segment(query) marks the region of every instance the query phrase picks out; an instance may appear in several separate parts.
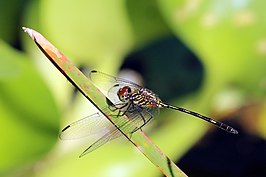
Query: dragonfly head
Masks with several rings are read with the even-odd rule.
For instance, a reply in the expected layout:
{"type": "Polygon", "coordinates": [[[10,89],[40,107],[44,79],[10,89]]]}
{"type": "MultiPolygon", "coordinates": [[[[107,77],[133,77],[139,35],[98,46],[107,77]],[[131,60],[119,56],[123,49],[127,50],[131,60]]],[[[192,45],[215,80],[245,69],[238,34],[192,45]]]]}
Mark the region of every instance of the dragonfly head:
{"type": "Polygon", "coordinates": [[[131,88],[129,86],[125,86],[121,88],[120,88],[117,93],[118,97],[119,97],[120,101],[125,102],[129,100],[131,96],[132,92],[131,88]]]}

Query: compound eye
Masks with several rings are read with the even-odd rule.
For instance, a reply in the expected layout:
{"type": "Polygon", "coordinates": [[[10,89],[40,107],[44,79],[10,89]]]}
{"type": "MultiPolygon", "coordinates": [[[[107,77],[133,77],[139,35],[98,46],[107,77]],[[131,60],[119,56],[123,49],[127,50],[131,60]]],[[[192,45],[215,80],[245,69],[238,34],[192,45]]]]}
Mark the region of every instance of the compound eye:
{"type": "Polygon", "coordinates": [[[125,98],[126,100],[125,96],[126,98],[126,94],[127,96],[130,91],[131,93],[131,89],[127,86],[120,88],[117,93],[118,96],[121,101],[126,101],[125,98]]]}
{"type": "Polygon", "coordinates": [[[127,86],[120,88],[118,92],[119,95],[126,95],[126,94],[131,92],[131,89],[127,86]]]}
{"type": "Polygon", "coordinates": [[[127,87],[127,93],[131,93],[131,88],[129,87],[127,87]]]}

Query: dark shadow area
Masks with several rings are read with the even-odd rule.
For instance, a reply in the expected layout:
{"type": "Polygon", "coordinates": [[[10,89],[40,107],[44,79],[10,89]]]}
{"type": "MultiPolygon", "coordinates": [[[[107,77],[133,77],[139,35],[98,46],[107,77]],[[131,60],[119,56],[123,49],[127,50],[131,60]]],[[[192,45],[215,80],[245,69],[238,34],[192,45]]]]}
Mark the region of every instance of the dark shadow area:
{"type": "Polygon", "coordinates": [[[182,96],[191,92],[199,88],[204,75],[203,70],[203,66],[195,55],[180,41],[174,37],[169,37],[157,41],[146,47],[131,54],[125,58],[124,62],[121,67],[121,69],[129,69],[134,70],[138,72],[142,75],[145,82],[145,87],[146,87],[152,90],[161,97],[164,101],[168,102],[182,95],[182,96]]]}
{"type": "Polygon", "coordinates": [[[193,177],[266,177],[266,141],[263,139],[253,135],[246,133],[241,127],[236,124],[232,122],[224,122],[230,124],[239,131],[239,135],[232,135],[218,129],[208,134],[196,145],[185,154],[177,163],[177,164],[188,176],[193,177]]]}

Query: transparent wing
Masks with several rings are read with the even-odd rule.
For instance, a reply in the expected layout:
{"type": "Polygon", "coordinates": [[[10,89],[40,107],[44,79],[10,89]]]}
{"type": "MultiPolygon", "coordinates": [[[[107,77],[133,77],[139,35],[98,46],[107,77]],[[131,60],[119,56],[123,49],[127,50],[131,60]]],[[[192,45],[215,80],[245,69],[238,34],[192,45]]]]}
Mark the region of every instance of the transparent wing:
{"type": "Polygon", "coordinates": [[[119,103],[120,101],[117,95],[118,90],[123,87],[125,86],[129,86],[132,89],[141,89],[142,87],[134,83],[124,79],[114,77],[110,75],[98,71],[92,70],[94,71],[91,71],[89,76],[92,81],[100,90],[102,92],[114,103],[119,103]]]}
{"type": "Polygon", "coordinates": [[[76,139],[90,136],[95,138],[100,137],[105,134],[109,132],[113,129],[113,126],[100,112],[93,114],[77,121],[70,124],[64,128],[61,132],[59,136],[61,140],[76,139]]]}
{"type": "Polygon", "coordinates": [[[126,112],[125,113],[126,116],[131,120],[131,124],[134,125],[136,130],[142,127],[150,121],[150,120],[158,115],[159,115],[160,109],[157,107],[155,107],[143,108],[136,105],[132,104],[132,106],[128,108],[126,112]]]}
{"type": "MultiPolygon", "coordinates": [[[[147,123],[153,118],[153,114],[159,114],[159,109],[157,108],[152,108],[148,109],[140,109],[137,111],[130,112],[126,112],[128,119],[126,119],[120,116],[116,119],[120,119],[117,124],[117,127],[121,130],[126,134],[131,134],[138,130],[147,123]]],[[[108,142],[122,135],[120,131],[114,126],[113,127],[112,131],[110,128],[110,132],[105,134],[86,149],[80,156],[81,157],[93,151],[108,142]]]]}
{"type": "MultiPolygon", "coordinates": [[[[76,139],[86,137],[88,137],[87,141],[92,144],[80,155],[80,157],[85,155],[89,153],[103,145],[109,141],[117,138],[122,135],[121,132],[100,113],[96,113],[89,116],[72,123],[65,127],[61,132],[59,136],[62,140],[76,139]]],[[[139,129],[144,125],[151,120],[154,114],[158,114],[159,109],[151,108],[153,109],[144,109],[133,107],[126,111],[127,118],[117,114],[109,115],[114,119],[116,119],[117,127],[122,130],[125,134],[129,134],[133,133],[139,129]]]]}
{"type": "Polygon", "coordinates": [[[85,150],[83,152],[79,157],[81,157],[93,151],[103,145],[112,140],[121,136],[122,135],[120,131],[114,126],[113,132],[112,130],[111,132],[106,134],[92,144],[85,150]]]}
{"type": "Polygon", "coordinates": [[[135,83],[127,80],[125,79],[115,77],[101,72],[100,71],[92,70],[89,75],[90,78],[93,82],[94,83],[102,89],[106,91],[109,91],[110,88],[117,84],[120,84],[122,86],[132,86],[130,87],[138,89],[142,88],[142,87],[135,83]]]}

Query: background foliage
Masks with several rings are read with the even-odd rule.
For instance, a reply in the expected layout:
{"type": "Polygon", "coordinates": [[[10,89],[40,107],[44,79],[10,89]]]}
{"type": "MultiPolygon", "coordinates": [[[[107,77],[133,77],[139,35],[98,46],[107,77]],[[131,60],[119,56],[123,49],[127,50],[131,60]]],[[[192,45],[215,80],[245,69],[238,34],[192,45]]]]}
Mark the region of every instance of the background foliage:
{"type": "Polygon", "coordinates": [[[0,149],[0,176],[139,176],[161,176],[160,172],[154,167],[126,141],[119,139],[78,160],[78,155],[87,145],[85,139],[61,143],[58,139],[58,133],[62,127],[71,122],[93,113],[94,109],[85,99],[74,91],[72,87],[66,80],[49,62],[26,35],[22,33],[21,27],[25,26],[38,30],[77,65],[83,68],[86,74],[91,68],[115,75],[121,70],[130,69],[136,71],[145,85],[155,91],[166,101],[223,120],[240,130],[240,136],[229,135],[211,127],[201,121],[173,111],[164,111],[151,125],[144,129],[158,146],[181,166],[183,171],[194,176],[249,176],[265,176],[265,153],[266,122],[265,118],[266,58],[266,27],[265,2],[261,0],[254,1],[248,0],[168,0],[126,1],[80,0],[76,1],[48,0],[31,1],[27,0],[0,0],[0,6],[0,121],[1,144],[0,149]]]}

